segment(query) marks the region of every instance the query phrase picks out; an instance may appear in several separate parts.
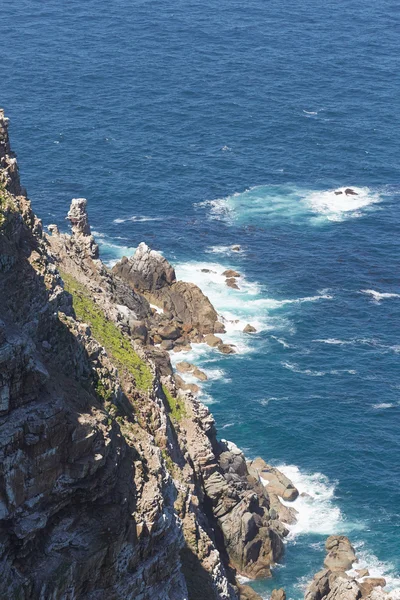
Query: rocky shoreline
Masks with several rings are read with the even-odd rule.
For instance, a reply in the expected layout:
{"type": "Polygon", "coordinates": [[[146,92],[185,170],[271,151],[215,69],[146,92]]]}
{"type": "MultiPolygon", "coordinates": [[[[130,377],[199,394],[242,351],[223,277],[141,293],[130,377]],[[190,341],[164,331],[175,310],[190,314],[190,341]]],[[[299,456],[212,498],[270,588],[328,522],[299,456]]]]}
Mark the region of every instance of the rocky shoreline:
{"type": "MultiPolygon", "coordinates": [[[[1,538],[0,597],[27,600],[123,599],[148,600],[260,600],[260,596],[238,580],[239,575],[252,579],[270,577],[272,568],[284,555],[284,540],[297,517],[296,510],[285,503],[297,499],[299,492],[286,476],[260,458],[249,461],[233,443],[218,439],[213,417],[196,396],[198,385],[185,382],[182,375],[190,372],[200,383],[208,376],[195,366],[182,359],[173,370],[169,353],[189,350],[194,344],[205,343],[226,355],[236,352],[235,346],[222,342],[225,324],[198,285],[177,280],[174,269],[162,255],[141,242],[132,257],[125,257],[110,269],[101,262],[97,245],[90,228],[85,199],[73,199],[68,214],[72,233],[61,233],[55,224],[45,233],[20,183],[16,159],[10,148],[6,118],[0,110],[0,532],[1,538]]],[[[326,569],[315,577],[306,594],[306,600],[379,598],[373,595],[382,582],[352,580],[346,572],[355,560],[348,538],[328,538],[326,569]]],[[[228,269],[224,274],[228,288],[240,286],[240,273],[228,269]]],[[[284,600],[283,589],[273,592],[274,600],[284,600]]],[[[244,332],[256,333],[249,324],[244,332]]],[[[396,600],[382,592],[386,600],[396,600]]]]}

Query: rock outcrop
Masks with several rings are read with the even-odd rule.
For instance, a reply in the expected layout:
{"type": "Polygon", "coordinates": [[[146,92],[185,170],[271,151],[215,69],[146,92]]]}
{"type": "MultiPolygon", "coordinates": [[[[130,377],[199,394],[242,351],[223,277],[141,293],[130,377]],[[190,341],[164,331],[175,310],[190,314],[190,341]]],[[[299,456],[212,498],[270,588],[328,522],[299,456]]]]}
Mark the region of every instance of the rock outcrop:
{"type": "Polygon", "coordinates": [[[138,600],[234,600],[258,597],[252,590],[236,583],[236,572],[252,577],[270,576],[272,565],[281,558],[286,530],[272,506],[269,491],[251,472],[240,450],[230,443],[218,441],[213,416],[189,391],[178,388],[164,343],[181,346],[222,330],[214,308],[197,287],[177,281],[171,265],[142,246],[133,271],[140,274],[140,280],[119,268],[112,272],[101,262],[90,228],[84,199],[73,200],[68,216],[72,226],[72,234],[61,233],[56,225],[49,227],[51,235],[45,235],[19,183],[18,168],[10,152],[6,121],[0,112],[0,510],[0,597],[27,600],[100,600],[134,598],[138,600]],[[148,301],[163,300],[164,314],[153,311],[148,301]]]}
{"type": "Polygon", "coordinates": [[[175,272],[173,268],[161,254],[149,248],[145,243],[141,243],[133,256],[129,259],[125,257],[113,267],[113,273],[130,285],[133,290],[142,294],[152,303],[160,307],[164,312],[169,313],[181,324],[196,330],[195,334],[205,334],[223,331],[223,325],[219,323],[217,313],[209,300],[195,284],[176,280],[175,272]]]}
{"type": "Polygon", "coordinates": [[[374,600],[397,600],[400,596],[400,590],[387,592],[383,589],[386,585],[385,579],[369,577],[368,569],[354,570],[353,566],[357,559],[353,548],[348,538],[344,536],[330,536],[325,543],[326,555],[324,562],[325,568],[316,574],[307,588],[305,595],[305,600],[359,600],[363,599],[374,600]]]}

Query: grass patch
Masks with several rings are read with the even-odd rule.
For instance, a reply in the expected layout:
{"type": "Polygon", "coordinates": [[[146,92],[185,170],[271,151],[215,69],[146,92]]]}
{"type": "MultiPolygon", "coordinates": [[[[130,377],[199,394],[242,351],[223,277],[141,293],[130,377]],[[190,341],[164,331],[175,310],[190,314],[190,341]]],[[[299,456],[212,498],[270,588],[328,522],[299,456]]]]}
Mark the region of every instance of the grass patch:
{"type": "Polygon", "coordinates": [[[185,407],[183,401],[173,396],[170,392],[166,386],[162,385],[162,388],[168,404],[170,412],[170,415],[174,420],[179,421],[187,415],[185,407]]]}
{"type": "Polygon", "coordinates": [[[166,466],[169,473],[172,475],[174,471],[174,463],[168,453],[165,449],[162,449],[161,452],[166,466]]]}
{"type": "MultiPolygon", "coordinates": [[[[88,290],[71,276],[61,271],[65,289],[72,295],[75,313],[78,319],[89,324],[93,336],[106,350],[109,355],[113,358],[119,369],[128,371],[135,379],[136,385],[140,390],[147,391],[151,389],[153,381],[153,375],[149,367],[144,360],[137,355],[128,339],[122,333],[115,324],[107,319],[101,309],[93,300],[89,295],[88,290]]],[[[101,389],[98,384],[100,396],[107,390],[101,389]]]]}

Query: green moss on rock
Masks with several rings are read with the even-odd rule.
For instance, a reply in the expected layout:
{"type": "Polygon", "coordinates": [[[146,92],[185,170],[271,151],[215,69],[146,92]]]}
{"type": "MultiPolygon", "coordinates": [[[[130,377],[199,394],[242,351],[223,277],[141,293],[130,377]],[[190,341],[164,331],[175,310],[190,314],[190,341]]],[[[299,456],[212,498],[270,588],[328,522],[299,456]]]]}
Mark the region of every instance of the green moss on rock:
{"type": "MultiPolygon", "coordinates": [[[[107,319],[103,311],[90,296],[90,292],[73,277],[61,271],[65,289],[72,295],[75,313],[78,319],[90,325],[91,331],[94,338],[105,348],[107,352],[114,360],[119,369],[129,372],[135,379],[136,384],[139,389],[143,391],[147,391],[151,389],[153,380],[153,375],[149,367],[144,360],[140,358],[133,348],[130,342],[122,333],[113,322],[107,319]]],[[[99,382],[97,392],[105,399],[103,395],[106,391],[103,385],[99,382]]]]}
{"type": "Polygon", "coordinates": [[[168,404],[171,418],[179,422],[183,418],[187,415],[185,406],[183,401],[178,398],[173,396],[166,386],[163,385],[162,388],[168,404]]]}

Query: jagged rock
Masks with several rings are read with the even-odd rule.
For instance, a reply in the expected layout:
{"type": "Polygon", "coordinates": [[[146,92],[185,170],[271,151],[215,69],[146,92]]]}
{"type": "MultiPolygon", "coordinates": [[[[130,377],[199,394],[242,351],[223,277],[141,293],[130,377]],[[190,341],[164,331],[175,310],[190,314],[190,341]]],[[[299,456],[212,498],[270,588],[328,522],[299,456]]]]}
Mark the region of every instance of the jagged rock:
{"type": "Polygon", "coordinates": [[[79,244],[83,246],[88,255],[97,260],[99,256],[99,251],[98,246],[95,242],[94,238],[91,233],[87,212],[87,200],[84,198],[75,198],[77,199],[72,199],[70,209],[67,217],[71,223],[73,236],[77,239],[79,244]]]}
{"type": "Polygon", "coordinates": [[[243,332],[246,333],[255,333],[257,331],[255,327],[249,324],[248,324],[244,327],[243,332]]]}
{"type": "Polygon", "coordinates": [[[130,259],[123,257],[119,263],[112,269],[131,284],[133,288],[139,291],[144,291],[153,292],[162,288],[166,285],[172,284],[176,279],[175,272],[173,268],[163,256],[156,251],[150,249],[143,241],[139,245],[135,253],[130,259]]]}
{"type": "Polygon", "coordinates": [[[271,600],[286,600],[286,594],[284,589],[282,588],[278,588],[280,589],[274,589],[271,594],[271,600]]]}
{"type": "Polygon", "coordinates": [[[114,266],[113,273],[128,283],[132,289],[144,294],[150,302],[163,308],[164,313],[171,313],[171,316],[184,325],[189,325],[202,333],[213,333],[218,320],[218,316],[210,301],[195,284],[176,280],[174,269],[162,255],[150,249],[146,244],[141,243],[131,259],[124,258],[114,266]]]}
{"type": "Polygon", "coordinates": [[[358,193],[354,191],[354,190],[350,188],[346,188],[344,191],[345,194],[348,195],[358,195],[358,193]]]}
{"type": "Polygon", "coordinates": [[[241,250],[241,246],[239,245],[232,245],[231,248],[232,251],[236,252],[240,252],[241,250]]]}
{"type": "Polygon", "coordinates": [[[386,584],[385,578],[378,578],[364,577],[368,573],[368,569],[356,570],[356,577],[345,572],[345,570],[350,570],[355,558],[354,551],[348,538],[344,536],[330,536],[326,542],[327,557],[325,563],[328,567],[315,575],[313,580],[306,589],[305,600],[359,600],[363,597],[372,600],[394,600],[400,596],[400,590],[394,590],[388,594],[382,589],[386,584]]]}

